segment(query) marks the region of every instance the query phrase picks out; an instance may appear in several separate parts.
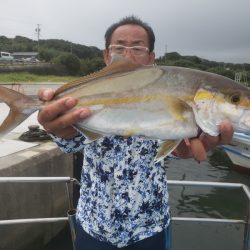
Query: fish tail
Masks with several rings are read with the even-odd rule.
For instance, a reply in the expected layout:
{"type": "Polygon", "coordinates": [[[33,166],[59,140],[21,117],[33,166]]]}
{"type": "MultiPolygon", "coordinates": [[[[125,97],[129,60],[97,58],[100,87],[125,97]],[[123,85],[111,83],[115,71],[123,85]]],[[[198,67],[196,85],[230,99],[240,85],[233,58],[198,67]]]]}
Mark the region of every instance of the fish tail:
{"type": "Polygon", "coordinates": [[[31,98],[27,96],[16,91],[10,89],[3,86],[0,86],[0,102],[3,102],[10,107],[9,113],[5,119],[0,126],[0,138],[12,130],[16,127],[38,109],[37,107],[36,109],[37,103],[37,102],[31,98]]]}

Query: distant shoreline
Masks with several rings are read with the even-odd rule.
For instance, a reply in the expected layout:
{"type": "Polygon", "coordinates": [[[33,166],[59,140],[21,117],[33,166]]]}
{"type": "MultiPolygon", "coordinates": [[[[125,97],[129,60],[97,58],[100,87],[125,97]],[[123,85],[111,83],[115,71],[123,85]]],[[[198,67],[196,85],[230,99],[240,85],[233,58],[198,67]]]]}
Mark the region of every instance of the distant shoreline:
{"type": "Polygon", "coordinates": [[[18,82],[12,81],[14,82],[0,82],[0,85],[34,85],[32,84],[39,85],[61,85],[66,83],[68,81],[63,82],[63,81],[58,82],[52,81],[30,81],[22,82],[18,82]]]}

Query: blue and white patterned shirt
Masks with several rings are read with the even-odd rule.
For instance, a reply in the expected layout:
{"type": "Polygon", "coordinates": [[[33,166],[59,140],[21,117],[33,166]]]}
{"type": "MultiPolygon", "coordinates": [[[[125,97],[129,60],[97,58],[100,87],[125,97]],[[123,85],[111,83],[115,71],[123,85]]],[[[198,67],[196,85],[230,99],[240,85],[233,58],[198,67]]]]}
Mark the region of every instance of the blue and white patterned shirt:
{"type": "Polygon", "coordinates": [[[154,163],[154,158],[157,152],[159,144],[157,140],[151,140],[140,137],[133,137],[125,138],[118,136],[109,136],[87,144],[83,136],[78,136],[71,140],[56,138],[54,140],[64,152],[69,153],[82,151],[84,155],[84,159],[81,180],[80,196],[77,208],[77,217],[85,231],[97,239],[103,241],[108,242],[118,247],[123,247],[135,242],[151,236],[163,230],[169,225],[170,219],[169,211],[166,169],[164,167],[163,162],[154,163]]]}

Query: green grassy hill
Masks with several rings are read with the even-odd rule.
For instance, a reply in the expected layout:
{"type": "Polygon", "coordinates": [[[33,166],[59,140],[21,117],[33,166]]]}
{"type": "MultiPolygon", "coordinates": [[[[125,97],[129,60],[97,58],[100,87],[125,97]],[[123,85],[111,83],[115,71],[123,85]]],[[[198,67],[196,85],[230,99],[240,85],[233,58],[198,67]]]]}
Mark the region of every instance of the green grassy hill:
{"type": "MultiPolygon", "coordinates": [[[[39,47],[37,41],[21,36],[17,36],[14,38],[8,38],[4,36],[0,36],[0,51],[15,52],[25,52],[38,51],[39,55],[38,57],[41,61],[53,64],[55,68],[54,74],[58,74],[58,71],[56,65],[64,66],[65,70],[64,75],[66,74],[78,76],[79,75],[85,75],[105,67],[102,56],[102,50],[93,46],[87,46],[70,42],[65,40],[55,39],[39,40],[39,47]]],[[[235,74],[241,75],[241,81],[247,83],[250,87],[250,64],[245,63],[243,64],[236,64],[212,61],[194,56],[183,56],[176,52],[170,52],[172,53],[167,53],[163,56],[156,59],[156,63],[159,65],[167,65],[194,68],[219,74],[223,75],[232,79],[235,79],[235,74]]],[[[46,74],[46,70],[42,73],[46,74]]]]}

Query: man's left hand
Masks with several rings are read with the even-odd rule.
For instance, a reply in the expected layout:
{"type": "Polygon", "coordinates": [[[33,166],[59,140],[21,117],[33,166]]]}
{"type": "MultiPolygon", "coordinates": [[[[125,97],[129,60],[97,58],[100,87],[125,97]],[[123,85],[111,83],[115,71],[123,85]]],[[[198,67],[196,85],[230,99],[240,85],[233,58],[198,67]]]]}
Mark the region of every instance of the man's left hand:
{"type": "Polygon", "coordinates": [[[201,161],[206,160],[208,151],[214,148],[218,145],[227,144],[231,142],[233,135],[233,128],[232,124],[228,121],[224,120],[220,125],[220,134],[217,136],[211,136],[207,134],[203,133],[197,138],[187,139],[189,140],[183,140],[175,150],[174,152],[178,157],[183,158],[190,158],[192,157],[198,161],[201,161]]]}

